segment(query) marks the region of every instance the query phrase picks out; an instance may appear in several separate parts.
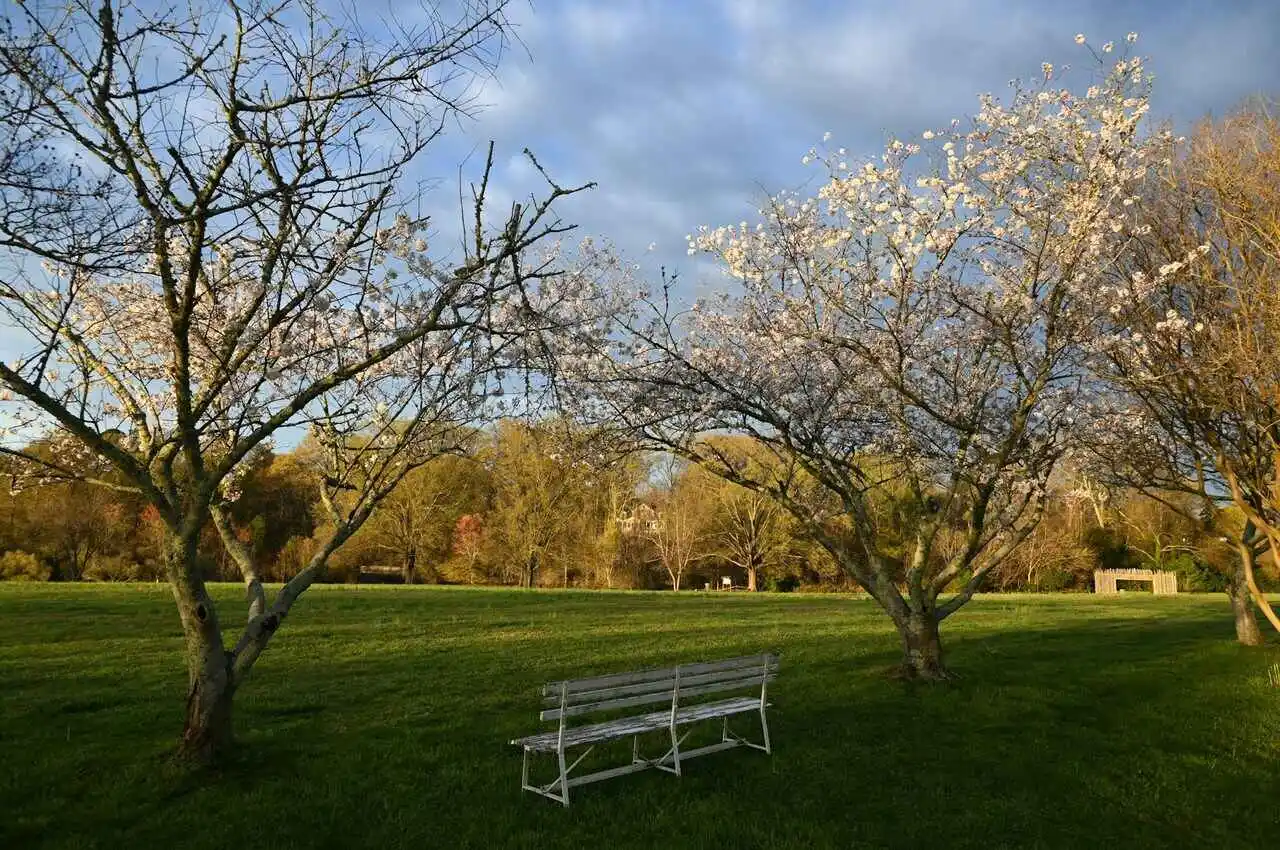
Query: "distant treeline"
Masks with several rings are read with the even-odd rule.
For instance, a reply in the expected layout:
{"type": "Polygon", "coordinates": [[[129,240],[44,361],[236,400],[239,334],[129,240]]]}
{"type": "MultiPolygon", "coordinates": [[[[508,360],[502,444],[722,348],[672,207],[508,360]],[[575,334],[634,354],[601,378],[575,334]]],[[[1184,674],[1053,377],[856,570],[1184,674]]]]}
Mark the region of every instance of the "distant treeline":
{"type": "MultiPolygon", "coordinates": [[[[445,456],[414,472],[381,504],[366,526],[334,555],[325,580],[333,582],[384,581],[565,587],[784,590],[852,590],[857,588],[772,499],[662,455],[599,456],[587,434],[566,435],[565,428],[508,421],[478,436],[474,450],[464,456],[445,456]]],[[[1082,476],[1065,474],[1053,489],[1045,520],[993,576],[989,589],[1008,591],[1087,590],[1094,568],[1132,566],[1177,572],[1183,591],[1223,591],[1236,554],[1225,538],[1240,521],[1228,508],[1203,517],[1173,494],[1152,496],[1102,487],[1082,476]]],[[[136,495],[105,482],[48,481],[0,493],[0,577],[12,580],[150,581],[163,579],[164,526],[156,512],[136,495]]],[[[249,464],[229,511],[238,539],[250,550],[264,578],[280,582],[297,573],[326,535],[310,439],[289,452],[260,451],[249,464]]],[[[909,498],[896,498],[891,486],[878,498],[876,521],[883,535],[907,551],[909,498]]],[[[239,581],[241,576],[212,525],[202,538],[203,569],[210,580],[239,581]]],[[[744,438],[722,438],[723,447],[755,463],[766,463],[765,455],[744,438]]],[[[1274,587],[1276,570],[1267,558],[1261,578],[1274,587]]],[[[815,486],[800,496],[817,501],[827,497],[815,486]]],[[[30,452],[53,451],[52,445],[36,442],[30,452]]]]}

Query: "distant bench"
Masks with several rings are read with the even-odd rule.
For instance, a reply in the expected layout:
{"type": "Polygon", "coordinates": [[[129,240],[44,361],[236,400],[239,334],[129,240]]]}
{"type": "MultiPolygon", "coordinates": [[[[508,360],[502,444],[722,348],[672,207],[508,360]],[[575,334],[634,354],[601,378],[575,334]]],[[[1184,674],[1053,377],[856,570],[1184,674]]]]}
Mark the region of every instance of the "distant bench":
{"type": "Polygon", "coordinates": [[[766,715],[768,683],[777,677],[779,657],[769,653],[738,658],[549,683],[542,690],[544,708],[539,715],[541,721],[557,721],[557,729],[510,741],[523,749],[521,789],[537,793],[569,806],[569,788],[654,767],[680,776],[683,760],[739,746],[747,746],[772,754],[766,715]],[[570,774],[598,743],[632,737],[632,763],[571,778],[570,774]],[[679,749],[690,731],[680,734],[679,727],[712,719],[723,719],[721,742],[689,750],[679,749]],[[530,753],[555,754],[558,770],[556,778],[544,785],[530,784],[530,753]],[[749,742],[729,729],[729,717],[758,711],[763,743],[749,742]],[[660,711],[625,716],[585,725],[569,726],[569,718],[610,712],[667,702],[670,706],[660,711]],[[667,729],[670,747],[658,759],[640,756],[639,735],[667,729]],[[750,690],[759,693],[710,700],[706,697],[750,690]],[[583,746],[588,747],[567,765],[566,751],[583,746]]]}

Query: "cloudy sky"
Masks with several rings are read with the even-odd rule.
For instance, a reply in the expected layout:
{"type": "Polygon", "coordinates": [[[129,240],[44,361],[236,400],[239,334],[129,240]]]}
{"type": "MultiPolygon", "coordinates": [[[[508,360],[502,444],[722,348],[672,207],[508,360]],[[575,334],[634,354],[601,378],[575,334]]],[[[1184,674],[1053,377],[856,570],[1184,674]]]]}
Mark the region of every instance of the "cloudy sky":
{"type": "MultiPolygon", "coordinates": [[[[491,138],[499,144],[499,186],[504,197],[520,196],[539,184],[518,153],[527,145],[563,183],[598,181],[599,188],[565,203],[561,214],[590,234],[607,238],[648,269],[677,266],[686,278],[705,279],[707,271],[685,255],[684,235],[701,224],[718,225],[751,218],[764,194],[801,187],[819,173],[800,159],[827,131],[856,158],[875,155],[888,137],[910,137],[976,111],[978,92],[1005,93],[1010,78],[1037,76],[1042,61],[1074,65],[1066,84],[1088,80],[1093,58],[1072,40],[1080,32],[1095,46],[1137,30],[1139,51],[1157,76],[1152,115],[1184,126],[1203,114],[1222,111],[1252,93],[1280,94],[1280,0],[1079,0],[1004,2],[991,0],[575,0],[516,0],[512,12],[521,39],[480,95],[485,107],[423,162],[423,177],[451,175],[441,189],[456,192],[457,160],[491,138]]],[[[442,238],[454,230],[447,221],[439,226],[442,238]]]]}

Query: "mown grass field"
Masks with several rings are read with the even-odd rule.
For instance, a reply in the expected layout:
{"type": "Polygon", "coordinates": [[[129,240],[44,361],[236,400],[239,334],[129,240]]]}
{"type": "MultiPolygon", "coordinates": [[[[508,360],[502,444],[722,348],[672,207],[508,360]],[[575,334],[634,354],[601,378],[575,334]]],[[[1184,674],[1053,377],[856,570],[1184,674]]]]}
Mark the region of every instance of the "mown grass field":
{"type": "MultiPolygon", "coordinates": [[[[180,726],[185,684],[177,619],[164,586],[0,586],[0,847],[414,847],[601,847],[1274,847],[1280,844],[1280,690],[1267,687],[1266,666],[1280,661],[1280,643],[1257,651],[1237,647],[1224,597],[992,596],[978,599],[945,625],[950,663],[964,678],[947,686],[915,687],[888,677],[899,648],[887,621],[869,601],[827,596],[554,592],[421,588],[318,588],[303,599],[237,701],[238,756],[215,771],[190,772],[168,759],[180,726]],[[683,779],[652,771],[580,788],[569,810],[518,790],[519,754],[507,740],[538,729],[536,688],[546,679],[754,652],[765,647],[783,652],[783,674],[772,691],[775,756],[737,749],[689,762],[683,779]]],[[[239,616],[241,590],[218,587],[225,622],[239,616]]]]}

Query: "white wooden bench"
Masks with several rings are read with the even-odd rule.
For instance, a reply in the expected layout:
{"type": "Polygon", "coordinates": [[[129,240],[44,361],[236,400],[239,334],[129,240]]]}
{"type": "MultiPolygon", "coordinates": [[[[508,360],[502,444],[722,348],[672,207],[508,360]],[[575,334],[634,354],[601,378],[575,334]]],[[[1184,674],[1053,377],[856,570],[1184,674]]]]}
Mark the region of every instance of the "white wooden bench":
{"type": "Polygon", "coordinates": [[[572,787],[654,767],[680,776],[682,760],[743,745],[772,754],[766,715],[768,683],[776,677],[779,664],[778,655],[766,654],[550,683],[542,689],[544,709],[540,714],[541,721],[556,721],[557,729],[510,741],[523,749],[521,787],[567,805],[572,787]],[[633,740],[631,764],[573,777],[569,776],[598,743],[629,737],[633,740]],[[722,718],[721,741],[691,750],[680,750],[690,731],[679,729],[697,722],[722,718]],[[555,755],[558,769],[556,778],[545,784],[530,783],[530,755],[535,753],[555,755]],[[730,716],[755,712],[759,715],[763,743],[747,741],[729,728],[730,716]],[[570,718],[609,713],[660,703],[669,703],[669,708],[574,726],[568,724],[570,718]],[[640,752],[640,735],[666,730],[669,742],[668,750],[658,758],[644,758],[640,752]],[[567,750],[587,747],[567,764],[567,750]],[[740,696],[725,697],[737,691],[740,696]]]}

